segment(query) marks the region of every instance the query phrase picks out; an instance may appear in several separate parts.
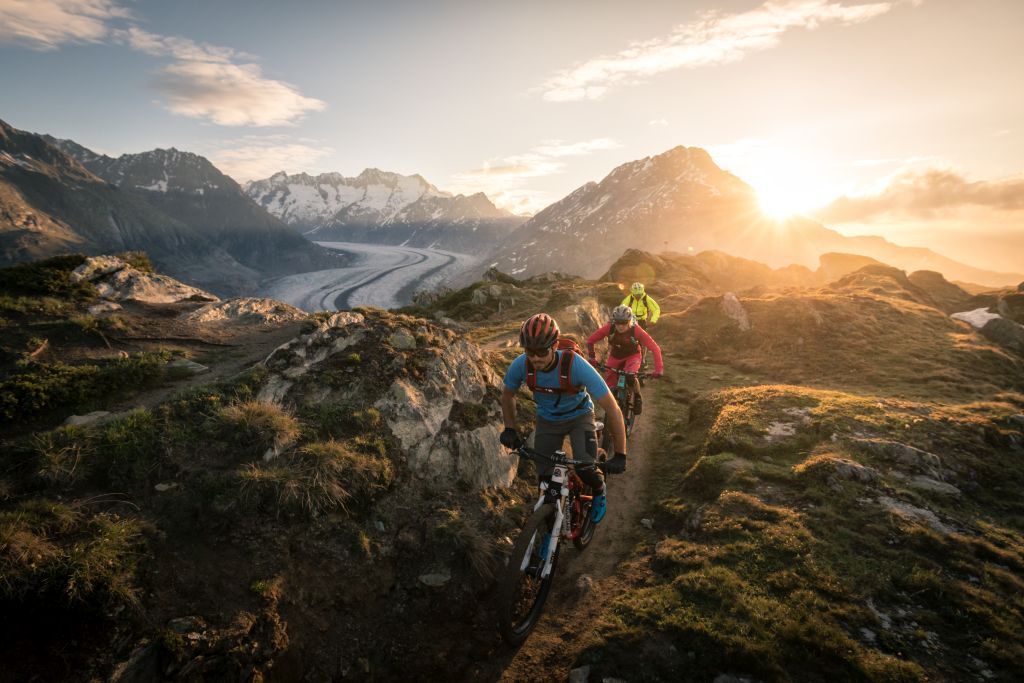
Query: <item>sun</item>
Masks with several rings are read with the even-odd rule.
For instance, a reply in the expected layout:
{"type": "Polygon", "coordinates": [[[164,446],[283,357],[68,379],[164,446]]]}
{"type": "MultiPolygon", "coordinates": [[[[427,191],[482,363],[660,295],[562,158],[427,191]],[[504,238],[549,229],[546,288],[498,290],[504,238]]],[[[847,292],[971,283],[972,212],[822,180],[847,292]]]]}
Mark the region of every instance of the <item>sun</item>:
{"type": "Polygon", "coordinates": [[[756,190],[761,211],[770,218],[781,221],[792,217],[807,209],[810,204],[806,191],[799,183],[787,182],[785,178],[780,178],[757,184],[756,190]]]}

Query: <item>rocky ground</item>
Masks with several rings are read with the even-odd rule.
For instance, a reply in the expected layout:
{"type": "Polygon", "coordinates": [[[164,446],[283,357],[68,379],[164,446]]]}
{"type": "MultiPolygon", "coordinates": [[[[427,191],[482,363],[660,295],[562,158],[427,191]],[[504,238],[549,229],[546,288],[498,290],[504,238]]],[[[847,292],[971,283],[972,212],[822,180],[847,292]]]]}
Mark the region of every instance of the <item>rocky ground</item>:
{"type": "Polygon", "coordinates": [[[2,271],[3,469],[0,473],[0,581],[5,612],[0,660],[17,680],[346,680],[350,679],[787,681],[792,680],[1011,680],[1024,665],[1024,498],[1019,464],[1024,450],[1024,361],[1013,345],[1021,294],[1011,290],[971,294],[939,278],[834,258],[807,284],[794,289],[793,275],[722,255],[682,257],[631,252],[600,282],[548,275],[521,282],[496,272],[468,289],[422,298],[406,312],[358,311],[314,315],[268,300],[217,300],[148,276],[143,262],[72,280],[73,259],[15,272],[2,271]],[[648,407],[632,440],[629,472],[612,480],[609,516],[584,554],[567,547],[548,609],[536,631],[518,651],[503,646],[494,627],[493,577],[534,496],[530,466],[520,468],[498,447],[497,379],[515,353],[515,324],[532,311],[549,310],[578,339],[594,329],[633,279],[645,279],[666,315],[653,332],[667,354],[667,379],[648,388],[648,407]],[[985,333],[996,317],[1012,335],[985,333]],[[124,286],[152,301],[118,296],[124,286]]]}

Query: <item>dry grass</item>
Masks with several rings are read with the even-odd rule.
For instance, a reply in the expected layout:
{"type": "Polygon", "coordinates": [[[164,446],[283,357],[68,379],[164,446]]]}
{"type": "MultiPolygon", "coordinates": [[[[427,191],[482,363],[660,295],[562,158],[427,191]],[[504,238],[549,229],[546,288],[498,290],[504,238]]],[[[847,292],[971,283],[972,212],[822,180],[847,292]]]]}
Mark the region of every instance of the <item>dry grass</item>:
{"type": "Polygon", "coordinates": [[[339,510],[349,513],[368,503],[380,492],[387,489],[394,479],[393,467],[387,459],[353,451],[343,443],[334,440],[310,444],[280,457],[270,465],[249,463],[239,473],[242,483],[242,496],[246,501],[270,502],[281,512],[299,513],[314,518],[329,512],[339,510]]]}
{"type": "Polygon", "coordinates": [[[274,403],[256,400],[247,400],[224,407],[219,414],[222,423],[232,429],[240,442],[253,450],[255,455],[261,455],[268,449],[282,450],[297,439],[301,432],[301,428],[297,419],[283,407],[274,403]]]}

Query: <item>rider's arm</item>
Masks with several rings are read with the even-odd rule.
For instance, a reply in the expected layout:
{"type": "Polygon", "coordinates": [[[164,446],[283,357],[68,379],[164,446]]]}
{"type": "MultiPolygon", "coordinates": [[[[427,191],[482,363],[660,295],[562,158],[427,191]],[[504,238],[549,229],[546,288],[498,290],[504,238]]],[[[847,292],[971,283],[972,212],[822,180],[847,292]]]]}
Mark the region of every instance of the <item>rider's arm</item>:
{"type": "Polygon", "coordinates": [[[624,421],[621,411],[612,393],[608,392],[596,402],[605,410],[605,418],[606,428],[610,429],[612,434],[615,453],[619,453],[626,454],[626,437],[624,421]]]}
{"type": "Polygon", "coordinates": [[[516,426],[516,400],[515,398],[516,392],[510,389],[506,386],[503,386],[500,401],[504,426],[506,429],[510,428],[514,429],[516,426]]]}
{"type": "Polygon", "coordinates": [[[655,372],[662,373],[664,369],[662,353],[660,348],[647,331],[638,327],[635,331],[635,335],[640,344],[649,350],[654,357],[655,367],[655,372]]]}
{"type": "Polygon", "coordinates": [[[586,343],[589,357],[595,357],[595,344],[599,341],[607,337],[610,333],[611,327],[611,323],[608,323],[602,326],[587,338],[586,343]]]}
{"type": "Polygon", "coordinates": [[[525,366],[526,360],[525,355],[520,355],[512,362],[507,370],[502,383],[502,392],[500,400],[505,428],[515,428],[516,410],[515,395],[526,379],[525,366]]]}
{"type": "Polygon", "coordinates": [[[660,315],[660,307],[656,301],[648,296],[647,302],[648,304],[648,320],[651,325],[657,322],[660,315]]]}

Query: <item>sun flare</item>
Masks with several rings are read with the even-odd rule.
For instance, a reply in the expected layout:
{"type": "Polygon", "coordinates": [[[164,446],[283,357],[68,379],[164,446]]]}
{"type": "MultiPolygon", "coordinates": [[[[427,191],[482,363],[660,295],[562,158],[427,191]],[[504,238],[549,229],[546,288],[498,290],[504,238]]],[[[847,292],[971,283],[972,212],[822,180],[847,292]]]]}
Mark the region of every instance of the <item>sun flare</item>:
{"type": "Polygon", "coordinates": [[[757,188],[758,203],[762,212],[769,217],[778,220],[783,220],[791,217],[807,209],[810,204],[806,195],[798,183],[788,183],[779,178],[779,182],[768,183],[768,187],[760,184],[757,188]]]}

